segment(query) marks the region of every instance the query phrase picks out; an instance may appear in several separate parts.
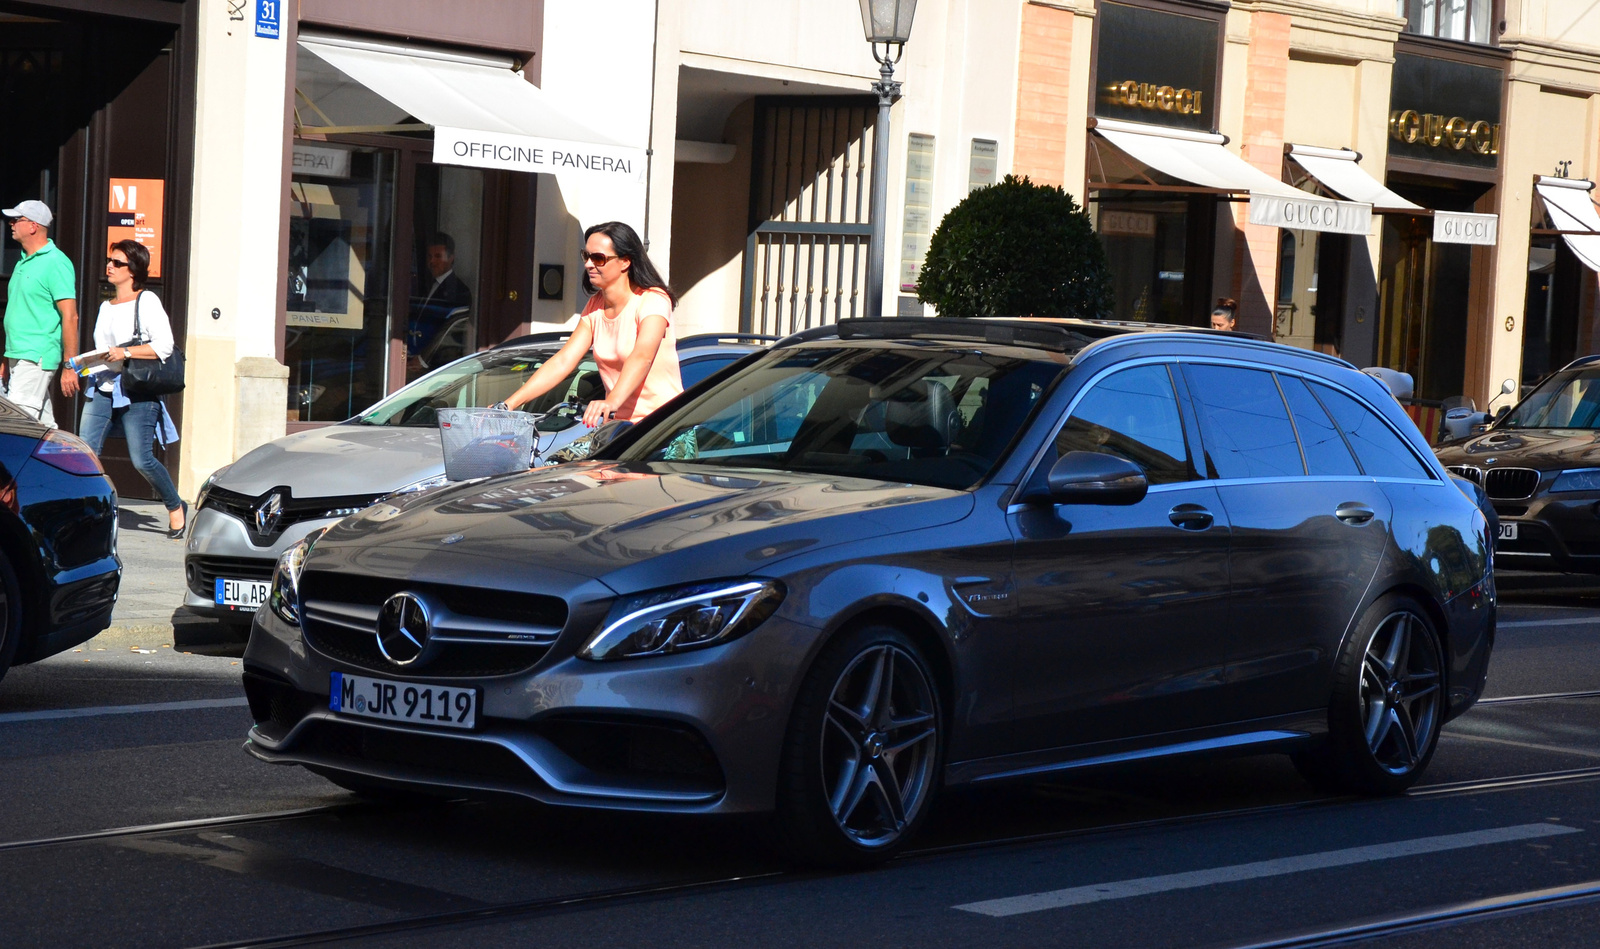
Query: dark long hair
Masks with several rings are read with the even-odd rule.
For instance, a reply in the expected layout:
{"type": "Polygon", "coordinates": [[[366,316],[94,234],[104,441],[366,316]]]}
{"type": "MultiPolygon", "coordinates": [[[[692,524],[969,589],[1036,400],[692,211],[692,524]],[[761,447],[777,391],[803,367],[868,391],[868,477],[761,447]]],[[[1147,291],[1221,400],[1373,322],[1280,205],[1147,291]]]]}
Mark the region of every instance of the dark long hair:
{"type": "Polygon", "coordinates": [[[126,239],[113,243],[109,249],[122,252],[125,256],[129,264],[133,287],[137,291],[142,291],[148,278],[150,258],[149,250],[143,245],[131,239],[126,239]]]}
{"type": "MultiPolygon", "coordinates": [[[[651,289],[659,289],[667,295],[675,307],[677,298],[648,258],[639,235],[629,224],[613,221],[589,227],[584,233],[585,248],[589,237],[597,233],[603,234],[609,238],[617,255],[631,262],[628,274],[631,287],[636,294],[651,289]]],[[[594,295],[597,291],[590,280],[585,266],[580,284],[587,294],[594,295]]]]}

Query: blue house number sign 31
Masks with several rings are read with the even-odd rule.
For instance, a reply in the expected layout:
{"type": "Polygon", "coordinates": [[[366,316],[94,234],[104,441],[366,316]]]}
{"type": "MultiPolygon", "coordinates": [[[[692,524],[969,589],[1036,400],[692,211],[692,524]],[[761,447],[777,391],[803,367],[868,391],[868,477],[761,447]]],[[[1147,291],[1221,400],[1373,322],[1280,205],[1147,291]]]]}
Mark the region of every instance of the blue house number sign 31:
{"type": "Polygon", "coordinates": [[[256,15],[255,36],[276,39],[280,38],[280,24],[282,0],[257,0],[256,7],[256,15]]]}

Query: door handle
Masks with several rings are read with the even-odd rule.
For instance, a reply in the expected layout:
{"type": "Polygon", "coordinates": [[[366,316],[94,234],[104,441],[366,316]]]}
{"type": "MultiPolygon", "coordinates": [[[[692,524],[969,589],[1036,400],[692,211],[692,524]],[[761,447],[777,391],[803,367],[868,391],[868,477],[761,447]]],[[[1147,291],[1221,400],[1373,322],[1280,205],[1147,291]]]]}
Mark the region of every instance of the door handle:
{"type": "Polygon", "coordinates": [[[1208,529],[1212,524],[1214,519],[1212,513],[1199,504],[1180,504],[1171,509],[1169,513],[1169,520],[1176,526],[1182,529],[1193,531],[1200,531],[1208,529]]]}
{"type": "Polygon", "coordinates": [[[1336,507],[1335,516],[1344,523],[1354,526],[1360,526],[1366,524],[1375,517],[1375,513],[1370,507],[1358,502],[1346,502],[1336,507]]]}

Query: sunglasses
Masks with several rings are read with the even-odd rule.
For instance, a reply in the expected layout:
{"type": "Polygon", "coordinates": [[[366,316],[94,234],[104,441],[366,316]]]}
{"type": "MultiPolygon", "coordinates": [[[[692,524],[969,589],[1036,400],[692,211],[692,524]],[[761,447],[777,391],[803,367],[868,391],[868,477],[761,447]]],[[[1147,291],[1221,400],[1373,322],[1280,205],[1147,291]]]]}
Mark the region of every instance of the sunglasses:
{"type": "Polygon", "coordinates": [[[613,260],[620,259],[620,255],[607,255],[599,253],[582,253],[580,256],[580,261],[591,263],[597,268],[603,267],[607,263],[613,260]]]}
{"type": "Polygon", "coordinates": [[[112,258],[107,258],[104,264],[108,267],[117,268],[127,268],[131,266],[129,262],[112,258]]]}

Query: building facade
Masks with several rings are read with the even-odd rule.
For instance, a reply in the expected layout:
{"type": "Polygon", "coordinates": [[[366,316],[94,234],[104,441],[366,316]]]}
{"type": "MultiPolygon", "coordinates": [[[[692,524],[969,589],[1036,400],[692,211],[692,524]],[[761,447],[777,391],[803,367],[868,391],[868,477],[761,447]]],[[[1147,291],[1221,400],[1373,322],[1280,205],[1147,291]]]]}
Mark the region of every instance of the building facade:
{"type": "MultiPolygon", "coordinates": [[[[576,254],[584,227],[612,219],[634,224],[680,297],[678,332],[785,333],[864,312],[874,135],[888,136],[885,314],[930,315],[914,294],[922,255],[939,220],[972,190],[1012,173],[1065,188],[1090,212],[1112,264],[1117,318],[1202,325],[1217,297],[1237,298],[1241,330],[1413,374],[1422,401],[1470,394],[1483,406],[1506,378],[1527,384],[1595,345],[1600,232],[1591,187],[1600,170],[1600,8],[1540,0],[923,0],[894,77],[904,85],[887,130],[876,129],[875,62],[862,36],[858,0],[472,0],[452,6],[417,0],[0,0],[8,127],[43,130],[8,146],[0,200],[41,197],[58,209],[57,241],[78,260],[85,316],[102,291],[97,264],[113,227],[133,227],[160,252],[160,292],[188,353],[189,388],[169,401],[184,437],[166,455],[188,497],[210,472],[282,433],[346,419],[445,359],[524,333],[569,326],[584,303],[576,254]]],[[[110,448],[122,492],[146,491],[110,448]]],[[[0,264],[0,294],[16,249],[0,264]]]]}

